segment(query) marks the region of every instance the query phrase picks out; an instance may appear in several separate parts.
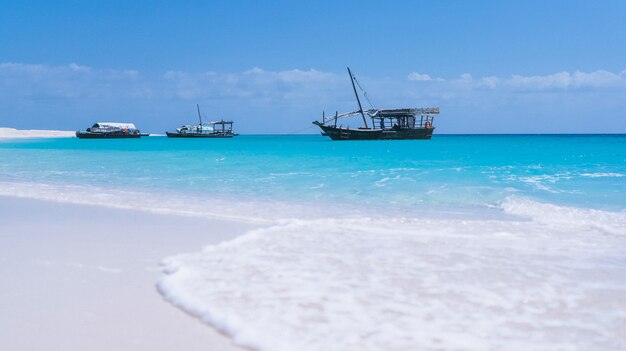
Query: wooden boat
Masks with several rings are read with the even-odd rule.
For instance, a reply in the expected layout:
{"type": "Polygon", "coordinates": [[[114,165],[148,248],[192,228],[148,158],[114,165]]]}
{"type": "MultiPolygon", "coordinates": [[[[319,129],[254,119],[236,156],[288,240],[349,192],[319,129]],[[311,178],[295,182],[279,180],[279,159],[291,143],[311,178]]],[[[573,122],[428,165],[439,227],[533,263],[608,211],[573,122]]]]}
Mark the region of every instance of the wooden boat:
{"type": "Polygon", "coordinates": [[[199,105],[197,105],[199,121],[201,123],[194,125],[184,125],[176,129],[176,132],[166,132],[167,137],[176,138],[231,138],[240,134],[238,134],[233,132],[233,121],[224,120],[213,122],[203,123],[200,112],[199,105]]]}
{"type": "Polygon", "coordinates": [[[426,108],[375,109],[363,110],[355,84],[356,79],[348,67],[348,71],[351,80],[353,89],[360,110],[341,114],[336,113],[332,118],[327,118],[323,112],[322,121],[314,121],[313,124],[318,125],[322,130],[322,135],[330,137],[333,140],[385,140],[408,139],[431,139],[433,133],[435,128],[433,124],[435,115],[439,114],[439,107],[426,108]],[[364,126],[356,129],[342,126],[337,126],[338,119],[361,114],[364,126]],[[366,115],[371,119],[371,128],[367,122],[366,115]]]}
{"type": "Polygon", "coordinates": [[[125,138],[138,138],[149,135],[143,134],[136,128],[134,124],[130,123],[106,122],[95,122],[92,126],[84,131],[77,131],[76,136],[81,139],[102,139],[125,138]]]}

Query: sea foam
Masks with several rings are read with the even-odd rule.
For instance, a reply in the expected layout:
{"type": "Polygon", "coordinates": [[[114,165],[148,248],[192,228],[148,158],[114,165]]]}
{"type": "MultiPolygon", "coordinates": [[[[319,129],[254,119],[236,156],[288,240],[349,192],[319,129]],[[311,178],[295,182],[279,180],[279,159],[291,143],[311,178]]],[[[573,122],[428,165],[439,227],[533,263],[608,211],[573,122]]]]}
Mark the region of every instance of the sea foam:
{"type": "Polygon", "coordinates": [[[157,286],[168,300],[230,335],[240,344],[260,350],[621,350],[625,348],[626,314],[626,259],[625,214],[562,207],[512,196],[501,204],[502,211],[520,219],[507,220],[377,219],[343,219],[291,220],[253,231],[232,241],[208,247],[200,252],[170,257],[164,261],[165,276],[157,286]],[[599,215],[604,225],[591,224],[599,215]]]}
{"type": "Polygon", "coordinates": [[[406,214],[369,216],[324,208],[319,212],[290,204],[233,202],[214,199],[209,202],[192,198],[90,186],[12,182],[0,182],[0,195],[6,195],[190,216],[227,218],[255,222],[263,227],[229,242],[205,248],[202,252],[179,255],[164,260],[164,276],[157,286],[165,298],[233,337],[239,344],[260,350],[402,350],[410,349],[479,350],[499,349],[514,350],[621,350],[626,347],[623,337],[626,327],[626,213],[560,206],[516,195],[510,196],[493,209],[502,213],[499,217],[478,216],[473,220],[446,219],[428,212],[406,214]]]}
{"type": "Polygon", "coordinates": [[[159,193],[117,188],[110,188],[88,185],[48,183],[0,181],[0,196],[9,196],[82,205],[94,205],[126,210],[138,210],[152,213],[207,218],[217,218],[263,224],[273,223],[279,219],[275,213],[291,213],[295,216],[308,210],[294,204],[286,204],[279,202],[265,202],[262,206],[258,203],[242,200],[227,199],[214,197],[209,201],[201,197],[188,196],[167,192],[159,193]]]}

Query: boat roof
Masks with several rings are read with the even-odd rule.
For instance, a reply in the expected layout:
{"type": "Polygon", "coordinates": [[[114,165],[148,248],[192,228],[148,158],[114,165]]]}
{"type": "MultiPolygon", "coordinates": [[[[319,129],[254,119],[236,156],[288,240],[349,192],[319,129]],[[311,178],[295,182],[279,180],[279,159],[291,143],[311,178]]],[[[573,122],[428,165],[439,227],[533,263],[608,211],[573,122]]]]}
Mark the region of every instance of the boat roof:
{"type": "Polygon", "coordinates": [[[430,115],[439,114],[439,107],[433,107],[431,108],[411,108],[389,109],[372,109],[365,112],[371,117],[388,118],[405,117],[413,117],[419,115],[430,115]]]}
{"type": "Polygon", "coordinates": [[[213,125],[208,123],[204,123],[202,124],[196,124],[182,125],[181,128],[183,127],[192,128],[190,127],[196,128],[200,127],[204,129],[209,128],[209,129],[213,129],[213,125]]]}
{"type": "Polygon", "coordinates": [[[112,128],[129,129],[137,129],[136,127],[133,123],[113,122],[97,122],[91,127],[98,128],[104,128],[108,127],[112,128]]]}
{"type": "Polygon", "coordinates": [[[184,126],[191,127],[202,126],[207,127],[211,127],[215,125],[229,124],[233,124],[233,121],[223,120],[221,121],[205,122],[201,124],[197,124],[183,125],[184,126]]]}

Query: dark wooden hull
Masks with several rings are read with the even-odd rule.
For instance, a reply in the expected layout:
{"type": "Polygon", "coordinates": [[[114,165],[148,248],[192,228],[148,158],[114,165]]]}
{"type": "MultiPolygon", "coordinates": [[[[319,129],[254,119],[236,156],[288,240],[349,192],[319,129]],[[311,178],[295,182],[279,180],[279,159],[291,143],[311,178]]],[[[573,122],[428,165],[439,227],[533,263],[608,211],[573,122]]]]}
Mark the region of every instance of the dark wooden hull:
{"type": "Polygon", "coordinates": [[[317,125],[323,130],[322,135],[328,136],[333,140],[401,140],[424,139],[431,139],[435,127],[391,130],[375,129],[354,129],[329,126],[324,125],[319,122],[313,124],[317,125]]]}
{"type": "Polygon", "coordinates": [[[87,132],[77,131],[76,136],[81,139],[108,139],[131,138],[140,138],[141,134],[128,133],[113,132],[109,133],[105,132],[103,133],[99,133],[87,132]]]}
{"type": "Polygon", "coordinates": [[[190,133],[186,133],[166,132],[167,137],[174,138],[231,138],[238,135],[239,134],[234,133],[230,134],[224,134],[218,133],[212,134],[190,133]]]}

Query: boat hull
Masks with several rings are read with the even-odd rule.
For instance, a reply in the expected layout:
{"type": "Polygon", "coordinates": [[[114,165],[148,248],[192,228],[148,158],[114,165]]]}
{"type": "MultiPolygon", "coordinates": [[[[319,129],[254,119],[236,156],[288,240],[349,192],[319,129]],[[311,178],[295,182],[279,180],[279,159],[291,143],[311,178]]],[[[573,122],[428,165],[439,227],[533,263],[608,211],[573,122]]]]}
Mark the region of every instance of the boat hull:
{"type": "Polygon", "coordinates": [[[142,134],[136,133],[128,133],[110,132],[112,133],[105,132],[101,133],[85,132],[77,131],[76,136],[81,139],[108,139],[131,138],[140,138],[142,134]]]}
{"type": "Polygon", "coordinates": [[[218,133],[212,134],[190,133],[186,133],[166,132],[166,136],[172,138],[231,138],[238,135],[239,134],[224,134],[218,133]]]}
{"type": "Polygon", "coordinates": [[[318,122],[316,123],[322,130],[322,135],[328,136],[333,140],[400,140],[431,139],[435,128],[436,127],[392,130],[384,129],[355,129],[327,126],[318,122]]]}

